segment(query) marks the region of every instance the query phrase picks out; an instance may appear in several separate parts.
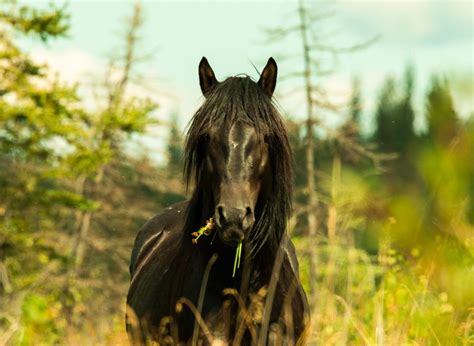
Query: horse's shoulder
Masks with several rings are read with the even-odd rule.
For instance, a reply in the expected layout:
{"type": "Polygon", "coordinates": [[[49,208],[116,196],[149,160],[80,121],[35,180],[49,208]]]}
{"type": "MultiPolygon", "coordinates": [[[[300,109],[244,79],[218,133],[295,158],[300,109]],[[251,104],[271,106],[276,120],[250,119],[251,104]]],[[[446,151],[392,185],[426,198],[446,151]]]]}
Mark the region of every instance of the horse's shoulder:
{"type": "Polygon", "coordinates": [[[172,239],[173,238],[179,237],[183,229],[184,222],[186,211],[189,201],[182,201],[166,208],[146,222],[139,230],[136,237],[132,253],[130,264],[130,273],[133,274],[139,259],[144,254],[157,243],[157,241],[162,240],[164,233],[170,233],[172,239]]]}
{"type": "Polygon", "coordinates": [[[155,232],[160,231],[167,230],[183,224],[187,207],[190,202],[186,200],[172,205],[164,209],[158,214],[151,218],[139,231],[139,236],[142,232],[146,235],[154,234],[155,232]]]}

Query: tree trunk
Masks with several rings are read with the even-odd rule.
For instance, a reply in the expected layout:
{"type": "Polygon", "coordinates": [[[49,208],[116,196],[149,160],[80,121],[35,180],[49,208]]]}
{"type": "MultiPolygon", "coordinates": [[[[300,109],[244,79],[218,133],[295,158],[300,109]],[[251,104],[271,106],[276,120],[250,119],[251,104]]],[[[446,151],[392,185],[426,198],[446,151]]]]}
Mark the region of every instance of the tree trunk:
{"type": "MultiPolygon", "coordinates": [[[[314,109],[313,92],[313,88],[311,78],[312,74],[310,53],[308,25],[303,0],[299,0],[298,10],[300,19],[300,33],[302,42],[304,69],[304,79],[306,98],[307,113],[306,126],[306,166],[307,182],[306,191],[308,199],[308,209],[307,213],[308,231],[310,242],[317,245],[317,198],[314,181],[315,177],[314,162],[314,146],[313,125],[315,122],[313,113],[314,109]]],[[[318,329],[317,322],[320,308],[318,302],[318,295],[317,270],[318,256],[317,247],[314,247],[309,253],[309,270],[311,278],[310,284],[311,288],[311,292],[309,298],[309,302],[314,313],[315,323],[313,330],[313,334],[318,334],[318,329]]]]}
{"type": "Polygon", "coordinates": [[[309,35],[306,15],[306,11],[304,7],[303,0],[299,0],[300,31],[303,48],[304,70],[304,76],[306,99],[307,109],[306,132],[306,165],[307,181],[308,211],[307,217],[308,221],[308,233],[311,237],[315,237],[317,233],[317,219],[316,215],[317,203],[317,198],[314,181],[315,176],[314,167],[314,148],[313,125],[315,121],[313,113],[314,109],[314,104],[312,95],[313,91],[311,78],[312,74],[311,64],[310,49],[308,35],[309,35]]]}

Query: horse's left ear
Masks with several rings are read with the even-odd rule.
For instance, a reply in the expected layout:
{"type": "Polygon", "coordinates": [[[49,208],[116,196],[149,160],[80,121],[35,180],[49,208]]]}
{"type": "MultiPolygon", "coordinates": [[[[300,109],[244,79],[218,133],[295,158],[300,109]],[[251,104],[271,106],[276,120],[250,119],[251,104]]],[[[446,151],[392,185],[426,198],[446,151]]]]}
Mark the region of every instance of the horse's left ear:
{"type": "Polygon", "coordinates": [[[218,82],[215,76],[214,72],[209,64],[207,58],[203,57],[200,62],[199,67],[199,77],[200,85],[203,95],[206,96],[206,95],[218,82]]]}
{"type": "Polygon", "coordinates": [[[258,84],[264,90],[266,94],[270,97],[272,96],[275,89],[278,69],[275,61],[271,56],[268,61],[261,74],[258,84]]]}

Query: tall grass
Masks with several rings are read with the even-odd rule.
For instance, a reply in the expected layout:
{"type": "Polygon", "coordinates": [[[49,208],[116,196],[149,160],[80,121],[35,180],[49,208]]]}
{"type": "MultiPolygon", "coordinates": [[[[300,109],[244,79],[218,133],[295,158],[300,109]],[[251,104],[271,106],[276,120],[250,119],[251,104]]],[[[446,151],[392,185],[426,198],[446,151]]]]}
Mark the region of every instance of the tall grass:
{"type": "MultiPolygon", "coordinates": [[[[320,198],[326,212],[320,214],[319,226],[322,230],[315,239],[307,236],[298,212],[289,222],[289,232],[295,244],[299,258],[301,279],[310,302],[311,320],[306,342],[310,345],[474,345],[474,310],[473,291],[474,269],[469,254],[474,254],[471,227],[463,218],[453,219],[458,213],[442,195],[435,197],[442,200],[439,205],[449,207],[451,218],[464,238],[462,251],[458,251],[459,244],[438,233],[430,239],[415,236],[420,223],[418,203],[426,203],[410,194],[391,196],[387,214],[376,215],[376,208],[384,194],[377,195],[361,174],[342,169],[336,157],[322,186],[328,193],[320,198]]],[[[55,300],[38,300],[33,297],[26,301],[22,320],[5,327],[2,340],[13,340],[20,344],[33,344],[40,341],[75,345],[88,344],[129,344],[124,326],[125,300],[112,318],[99,323],[85,319],[79,327],[65,326],[59,315],[60,308],[55,300]],[[66,330],[66,334],[59,334],[58,329],[66,330]]],[[[251,313],[254,321],[264,321],[265,301],[269,288],[264,288],[251,301],[250,305],[243,308],[242,325],[247,325],[246,314],[251,313]]],[[[224,294],[238,301],[238,293],[228,289],[224,294]]],[[[284,321],[291,331],[292,316],[284,315],[284,321]]],[[[183,309],[190,308],[189,302],[181,301],[183,309]]],[[[199,331],[206,330],[201,320],[199,331]]],[[[192,307],[199,317],[199,307],[192,307]]],[[[85,299],[83,308],[87,310],[87,299],[85,299]]],[[[447,193],[453,201],[458,198],[447,193]]]]}

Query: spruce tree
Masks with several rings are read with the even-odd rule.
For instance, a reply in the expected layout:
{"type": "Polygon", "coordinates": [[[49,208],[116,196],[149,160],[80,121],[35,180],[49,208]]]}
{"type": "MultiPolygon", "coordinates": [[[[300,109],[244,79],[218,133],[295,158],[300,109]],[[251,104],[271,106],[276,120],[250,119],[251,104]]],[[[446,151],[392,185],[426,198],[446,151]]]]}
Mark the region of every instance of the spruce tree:
{"type": "Polygon", "coordinates": [[[180,130],[178,126],[177,116],[175,113],[172,117],[170,125],[170,129],[166,151],[167,161],[167,169],[170,176],[173,177],[179,176],[179,175],[182,170],[182,157],[183,153],[182,149],[183,145],[182,140],[182,135],[180,130]]]}
{"type": "Polygon", "coordinates": [[[414,112],[412,104],[414,79],[412,66],[408,66],[405,73],[403,92],[400,96],[396,81],[393,77],[389,77],[385,82],[380,93],[376,114],[376,130],[374,138],[382,150],[388,152],[394,152],[404,156],[408,151],[415,136],[414,131],[414,112]]]}
{"type": "Polygon", "coordinates": [[[407,154],[407,152],[410,148],[415,136],[414,129],[414,119],[415,115],[412,103],[413,101],[414,79],[414,70],[412,65],[408,65],[406,68],[403,83],[403,93],[396,110],[395,129],[396,132],[394,137],[395,141],[395,149],[402,154],[407,154]]]}
{"type": "Polygon", "coordinates": [[[359,78],[355,77],[352,83],[352,92],[350,101],[349,106],[349,112],[351,120],[360,128],[361,117],[362,109],[362,104],[361,87],[359,78]]]}
{"type": "Polygon", "coordinates": [[[432,76],[431,85],[427,95],[426,112],[426,117],[428,125],[428,137],[434,142],[444,145],[448,144],[455,136],[458,128],[458,117],[456,113],[448,82],[437,76],[432,76]]]}
{"type": "Polygon", "coordinates": [[[395,138],[395,115],[397,106],[396,83],[394,77],[388,77],[385,81],[379,95],[376,113],[376,128],[374,136],[374,139],[382,151],[391,151],[395,150],[394,146],[395,138]]]}

